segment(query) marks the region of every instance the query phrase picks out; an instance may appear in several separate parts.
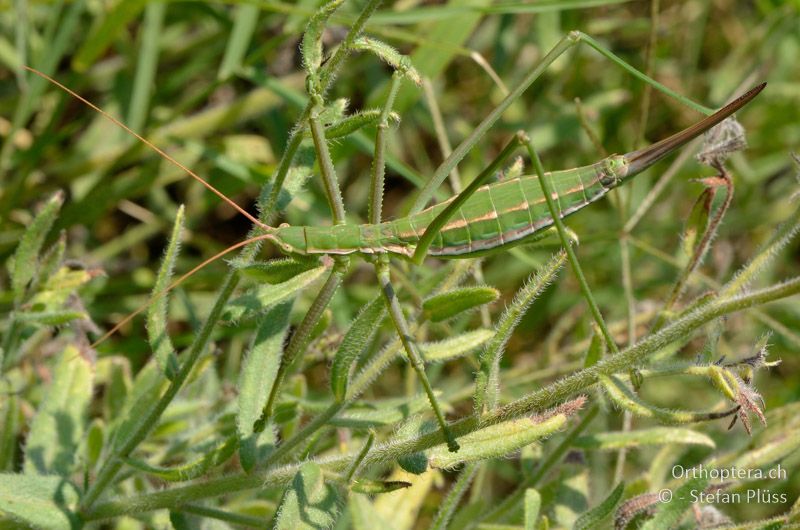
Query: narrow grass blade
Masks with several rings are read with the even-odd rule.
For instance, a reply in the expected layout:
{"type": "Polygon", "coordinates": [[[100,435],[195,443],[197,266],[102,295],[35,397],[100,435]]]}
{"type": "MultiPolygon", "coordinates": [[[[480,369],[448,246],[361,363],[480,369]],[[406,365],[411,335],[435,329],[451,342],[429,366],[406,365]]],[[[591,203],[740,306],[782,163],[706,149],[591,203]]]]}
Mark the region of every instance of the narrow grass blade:
{"type": "Polygon", "coordinates": [[[101,22],[93,27],[72,59],[72,67],[79,72],[84,72],[99,58],[120,34],[124,26],[137,17],[148,3],[148,0],[118,0],[101,22]]]}
{"type": "Polygon", "coordinates": [[[162,261],[152,293],[153,302],[150,306],[147,313],[147,330],[149,343],[159,366],[168,379],[172,380],[178,371],[179,365],[175,350],[169,337],[167,329],[167,316],[169,301],[169,295],[163,294],[170,284],[176,258],[179,252],[180,244],[184,221],[184,209],[182,205],[178,210],[169,242],[162,261]]]}
{"type": "Polygon", "coordinates": [[[53,380],[46,393],[32,422],[26,442],[24,471],[28,474],[56,474],[66,477],[71,475],[76,465],[76,450],[83,436],[89,404],[92,398],[94,369],[90,361],[74,347],[70,346],[63,350],[54,371],[53,380]]]}
{"type": "Polygon", "coordinates": [[[163,30],[163,23],[167,4],[159,1],[149,2],[145,10],[140,49],[137,59],[137,64],[130,104],[127,115],[127,124],[133,131],[141,131],[146,123],[151,93],[153,86],[158,63],[160,40],[163,30]]]}
{"type": "Polygon", "coordinates": [[[257,26],[260,9],[258,5],[242,4],[235,7],[232,30],[226,45],[224,56],[217,75],[218,79],[223,80],[228,78],[242,66],[244,58],[257,26]]]}

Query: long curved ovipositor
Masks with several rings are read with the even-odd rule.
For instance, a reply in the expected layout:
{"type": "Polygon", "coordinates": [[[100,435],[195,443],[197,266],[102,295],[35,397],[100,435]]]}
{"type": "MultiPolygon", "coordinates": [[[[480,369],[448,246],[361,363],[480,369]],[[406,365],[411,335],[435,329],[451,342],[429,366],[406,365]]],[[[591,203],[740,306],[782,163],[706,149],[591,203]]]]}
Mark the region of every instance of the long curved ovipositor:
{"type": "MultiPolygon", "coordinates": [[[[483,186],[471,196],[437,234],[428,253],[443,258],[470,258],[501,248],[534,240],[553,224],[552,219],[536,176],[523,176],[483,186]]],[[[572,214],[601,198],[612,189],[628,181],[666,156],[721,122],[751,101],[767,85],[763,82],[713,114],[678,133],[642,149],[622,155],[613,155],[588,166],[546,173],[555,188],[554,196],[562,218],[572,214]]],[[[449,199],[411,216],[375,225],[341,225],[329,227],[283,226],[274,229],[270,238],[285,252],[304,255],[327,254],[367,254],[390,253],[409,259],[413,256],[416,244],[428,226],[453,199],[449,199]]]]}

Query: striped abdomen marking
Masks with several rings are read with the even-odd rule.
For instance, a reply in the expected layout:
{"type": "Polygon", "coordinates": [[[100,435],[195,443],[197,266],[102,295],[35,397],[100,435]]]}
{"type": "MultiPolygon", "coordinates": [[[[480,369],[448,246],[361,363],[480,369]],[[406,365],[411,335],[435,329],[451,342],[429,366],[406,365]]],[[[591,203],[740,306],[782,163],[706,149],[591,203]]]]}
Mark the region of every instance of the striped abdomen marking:
{"type": "MultiPolygon", "coordinates": [[[[464,258],[492,249],[516,243],[550,226],[552,219],[536,176],[526,176],[482,187],[467,201],[443,228],[432,244],[429,254],[443,257],[464,258]]],[[[605,160],[590,166],[545,174],[553,180],[557,191],[553,194],[562,217],[572,214],[601,197],[618,182],[610,180],[607,174],[605,160]]],[[[447,206],[447,201],[425,210],[414,216],[389,223],[398,226],[397,232],[402,243],[410,247],[404,255],[410,255],[423,230],[447,206]]]]}
{"type": "MultiPolygon", "coordinates": [[[[552,225],[552,219],[536,176],[525,176],[481,187],[456,213],[436,236],[428,254],[435,256],[457,258],[467,258],[495,248],[516,243],[552,225]]],[[[450,201],[445,201],[415,215],[376,225],[342,225],[327,227],[286,227],[277,229],[276,236],[286,251],[302,254],[314,254],[391,253],[410,258],[414,252],[416,244],[427,227],[450,201]]],[[[601,197],[619,182],[618,178],[610,176],[607,170],[607,159],[590,166],[545,174],[552,180],[556,190],[554,197],[562,217],[572,214],[601,197]]]]}

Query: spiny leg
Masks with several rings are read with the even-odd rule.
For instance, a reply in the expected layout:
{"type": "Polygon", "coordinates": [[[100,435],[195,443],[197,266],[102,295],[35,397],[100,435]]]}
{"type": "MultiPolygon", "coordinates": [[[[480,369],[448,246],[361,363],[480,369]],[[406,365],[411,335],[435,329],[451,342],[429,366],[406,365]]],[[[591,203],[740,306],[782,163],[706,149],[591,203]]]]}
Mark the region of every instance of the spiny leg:
{"type": "MultiPolygon", "coordinates": [[[[422,357],[411,334],[407,321],[397,298],[395,289],[392,285],[388,255],[383,255],[374,260],[376,273],[392,323],[400,339],[409,361],[421,383],[427,396],[444,438],[450,451],[454,452],[459,450],[459,446],[450,430],[426,373],[422,357]]],[[[371,173],[369,205],[369,222],[373,224],[381,223],[385,168],[385,152],[388,128],[388,118],[404,75],[399,71],[395,71],[392,78],[389,94],[382,110],[375,145],[375,153],[371,173]]]]}
{"type": "Polygon", "coordinates": [[[436,170],[430,180],[420,192],[413,205],[411,213],[416,213],[425,208],[440,186],[450,173],[479,141],[509,106],[521,96],[533,82],[537,80],[548,67],[563,54],[574,46],[582,42],[586,44],[632,75],[652,86],[656,89],[705,115],[713,114],[713,110],[698,104],[672,90],[633,67],[589,36],[579,31],[572,31],[560,40],[545,56],[540,62],[495,109],[491,111],[466,139],[462,141],[436,170]]]}

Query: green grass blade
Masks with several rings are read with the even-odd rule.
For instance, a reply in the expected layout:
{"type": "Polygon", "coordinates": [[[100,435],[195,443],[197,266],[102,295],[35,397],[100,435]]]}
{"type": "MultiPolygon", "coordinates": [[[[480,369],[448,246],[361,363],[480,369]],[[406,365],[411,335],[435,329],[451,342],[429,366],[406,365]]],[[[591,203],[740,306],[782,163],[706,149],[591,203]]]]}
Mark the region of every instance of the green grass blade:
{"type": "Polygon", "coordinates": [[[101,22],[90,30],[89,35],[75,54],[72,60],[72,67],[79,72],[84,72],[105,52],[127,24],[136,18],[148,3],[148,0],[118,0],[101,22]]]}
{"type": "Polygon", "coordinates": [[[151,93],[157,68],[160,43],[160,38],[163,31],[163,24],[166,8],[166,3],[156,1],[148,4],[145,10],[141,44],[139,52],[136,71],[130,105],[127,116],[127,124],[133,131],[141,131],[146,123],[151,93]]]}
{"type": "Polygon", "coordinates": [[[227,79],[242,66],[244,58],[253,36],[257,25],[260,12],[259,5],[242,4],[235,7],[233,19],[233,26],[227,42],[225,52],[216,77],[221,80],[227,79]]]}

